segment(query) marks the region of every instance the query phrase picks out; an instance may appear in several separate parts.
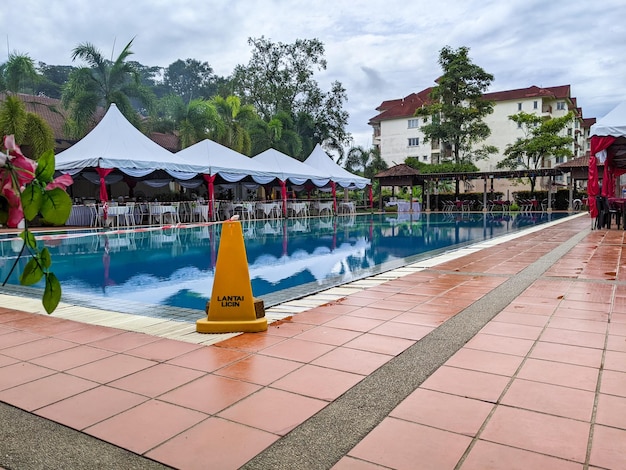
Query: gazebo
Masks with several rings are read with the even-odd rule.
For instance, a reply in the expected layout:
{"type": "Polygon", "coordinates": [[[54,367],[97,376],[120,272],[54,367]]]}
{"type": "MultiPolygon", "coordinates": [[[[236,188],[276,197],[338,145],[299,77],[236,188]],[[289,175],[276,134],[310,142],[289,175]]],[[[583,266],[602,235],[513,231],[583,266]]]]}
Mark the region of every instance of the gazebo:
{"type": "MultiPolygon", "coordinates": [[[[413,187],[420,184],[424,189],[424,177],[415,169],[406,164],[398,164],[375,175],[374,178],[378,180],[381,188],[384,186],[392,186],[392,197],[394,194],[396,186],[401,187],[410,186],[412,195],[413,191],[413,187]]],[[[382,191],[380,191],[379,202],[379,210],[383,210],[382,195],[382,191]]],[[[427,207],[427,211],[431,208],[427,207]]]]}

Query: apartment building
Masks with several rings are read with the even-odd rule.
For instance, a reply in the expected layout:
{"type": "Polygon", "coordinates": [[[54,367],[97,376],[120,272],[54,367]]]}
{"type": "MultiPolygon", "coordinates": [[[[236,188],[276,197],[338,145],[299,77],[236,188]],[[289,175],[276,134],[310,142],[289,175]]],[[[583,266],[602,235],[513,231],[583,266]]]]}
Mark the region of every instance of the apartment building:
{"type": "MultiPolygon", "coordinates": [[[[524,137],[523,129],[508,117],[522,111],[552,118],[561,117],[572,111],[573,115],[571,123],[563,132],[572,137],[571,151],[574,158],[584,155],[589,151],[588,135],[590,126],[595,120],[582,118],[582,109],[577,106],[576,98],[571,96],[571,89],[570,85],[543,88],[535,86],[526,88],[488,93],[483,96],[495,103],[493,112],[483,120],[491,128],[491,136],[478,145],[492,145],[498,149],[498,153],[485,160],[474,162],[482,172],[496,170],[497,163],[503,159],[505,149],[519,138],[524,137]]],[[[450,153],[441,148],[439,142],[425,142],[420,127],[428,122],[428,118],[415,116],[415,110],[430,103],[430,93],[433,88],[427,88],[417,93],[413,93],[403,98],[385,101],[376,109],[379,113],[368,121],[373,129],[373,146],[379,149],[381,157],[390,165],[403,163],[407,157],[414,157],[425,163],[436,164],[450,159],[450,153]]],[[[544,167],[551,167],[564,162],[561,158],[552,157],[544,163],[544,167]]],[[[558,177],[557,183],[567,184],[564,178],[558,177]]]]}

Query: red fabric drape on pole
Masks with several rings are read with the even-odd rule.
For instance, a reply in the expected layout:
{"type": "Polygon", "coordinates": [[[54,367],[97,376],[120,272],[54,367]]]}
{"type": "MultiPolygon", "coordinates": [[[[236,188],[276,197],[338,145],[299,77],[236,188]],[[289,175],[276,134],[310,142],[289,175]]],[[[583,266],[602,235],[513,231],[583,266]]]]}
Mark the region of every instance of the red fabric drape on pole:
{"type": "Polygon", "coordinates": [[[333,201],[333,205],[334,211],[336,214],[337,210],[336,189],[336,183],[332,181],[331,182],[331,186],[333,201]]]}
{"type": "Polygon", "coordinates": [[[287,196],[286,181],[279,180],[281,187],[281,195],[283,203],[283,216],[285,216],[286,218],[287,212],[287,196]]]}
{"type": "Polygon", "coordinates": [[[369,198],[370,208],[373,208],[373,194],[372,185],[370,185],[368,186],[369,190],[369,198]]]}
{"type": "Polygon", "coordinates": [[[211,175],[203,174],[203,179],[207,182],[208,190],[208,200],[209,198],[208,205],[209,205],[208,210],[209,216],[213,221],[214,217],[213,209],[214,207],[214,182],[217,175],[211,175]]]}
{"type": "Polygon", "coordinates": [[[105,179],[107,175],[111,173],[114,169],[109,169],[97,167],[96,170],[99,176],[100,180],[100,200],[103,205],[103,220],[106,222],[108,218],[108,202],[109,198],[106,187],[106,183],[105,179]]]}
{"type": "MultiPolygon", "coordinates": [[[[588,179],[588,192],[590,215],[593,218],[597,217],[598,211],[596,204],[595,197],[600,195],[596,153],[608,148],[616,140],[615,137],[609,136],[591,136],[591,143],[588,179]]],[[[607,176],[607,168],[609,165],[608,157],[607,160],[604,164],[604,175],[607,176]]],[[[608,180],[604,180],[602,195],[606,195],[605,190],[608,180]]]]}

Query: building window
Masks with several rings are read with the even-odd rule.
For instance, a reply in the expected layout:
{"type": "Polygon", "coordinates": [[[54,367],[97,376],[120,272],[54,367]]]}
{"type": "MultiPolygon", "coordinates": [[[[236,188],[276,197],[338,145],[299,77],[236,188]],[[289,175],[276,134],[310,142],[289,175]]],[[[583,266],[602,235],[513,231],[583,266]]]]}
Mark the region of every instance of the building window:
{"type": "Polygon", "coordinates": [[[428,161],[428,157],[427,155],[423,155],[423,157],[422,157],[424,162],[427,162],[428,161]]]}
{"type": "Polygon", "coordinates": [[[572,136],[572,129],[570,128],[567,129],[567,134],[568,136],[572,136]]]}
{"type": "Polygon", "coordinates": [[[520,111],[522,110],[522,104],[521,102],[517,104],[517,108],[519,112],[520,111]]]}
{"type": "Polygon", "coordinates": [[[428,120],[428,118],[426,117],[424,117],[423,122],[425,124],[427,124],[428,120]]]}
{"type": "Polygon", "coordinates": [[[408,122],[408,128],[418,128],[419,126],[419,119],[409,119],[408,122]]]}
{"type": "Polygon", "coordinates": [[[533,104],[533,109],[538,109],[538,101],[534,101],[533,104]]]}
{"type": "Polygon", "coordinates": [[[408,138],[408,146],[410,147],[419,146],[419,138],[415,137],[413,138],[408,138]]]}
{"type": "Polygon", "coordinates": [[[560,101],[558,102],[557,103],[557,110],[565,110],[566,108],[565,103],[564,101],[560,101]]]}

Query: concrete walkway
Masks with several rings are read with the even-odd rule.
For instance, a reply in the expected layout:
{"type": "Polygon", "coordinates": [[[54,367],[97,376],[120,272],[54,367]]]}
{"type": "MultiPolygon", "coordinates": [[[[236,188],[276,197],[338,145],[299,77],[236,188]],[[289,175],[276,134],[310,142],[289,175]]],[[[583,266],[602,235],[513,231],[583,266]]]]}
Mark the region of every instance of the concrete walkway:
{"type": "Polygon", "coordinates": [[[191,333],[177,339],[122,329],[126,323],[120,319],[118,328],[84,323],[61,309],[51,317],[33,312],[32,302],[0,295],[0,361],[0,466],[11,469],[36,468],[120,468],[375,469],[622,469],[626,466],[626,286],[621,270],[625,231],[590,231],[589,217],[582,216],[516,237],[488,243],[331,291],[325,304],[309,307],[300,302],[297,312],[271,324],[267,333],[229,335],[201,345],[191,333]]]}

